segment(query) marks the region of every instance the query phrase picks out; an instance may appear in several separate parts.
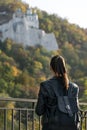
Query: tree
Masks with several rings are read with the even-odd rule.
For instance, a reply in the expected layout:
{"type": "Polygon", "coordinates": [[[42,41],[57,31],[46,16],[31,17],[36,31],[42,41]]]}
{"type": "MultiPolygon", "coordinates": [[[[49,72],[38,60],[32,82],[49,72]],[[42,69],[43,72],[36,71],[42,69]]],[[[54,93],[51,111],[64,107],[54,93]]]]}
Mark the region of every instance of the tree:
{"type": "MultiPolygon", "coordinates": [[[[2,108],[3,106],[3,108],[7,107],[8,108],[13,109],[15,104],[14,102],[0,101],[0,108],[2,108]]],[[[3,112],[5,111],[1,110],[0,111],[0,129],[3,129],[3,126],[4,116],[3,112]]],[[[11,111],[8,111],[7,114],[7,118],[8,124],[10,124],[12,119],[12,115],[11,111]]],[[[9,98],[9,95],[5,93],[0,93],[0,98],[9,98]]]]}
{"type": "Polygon", "coordinates": [[[7,4],[12,3],[18,0],[0,0],[0,4],[7,4]]]}

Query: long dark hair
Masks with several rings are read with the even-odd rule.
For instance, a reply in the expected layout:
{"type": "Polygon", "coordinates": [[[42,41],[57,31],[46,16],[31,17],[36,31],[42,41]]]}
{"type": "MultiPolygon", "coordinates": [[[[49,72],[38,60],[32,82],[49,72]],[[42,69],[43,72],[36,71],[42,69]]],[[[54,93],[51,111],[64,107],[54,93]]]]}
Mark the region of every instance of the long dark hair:
{"type": "Polygon", "coordinates": [[[68,85],[69,87],[68,83],[68,79],[67,72],[65,64],[65,61],[63,57],[61,56],[55,55],[57,56],[52,57],[51,62],[50,60],[50,65],[52,69],[55,73],[57,76],[62,78],[62,82],[65,88],[68,89],[68,85]]]}

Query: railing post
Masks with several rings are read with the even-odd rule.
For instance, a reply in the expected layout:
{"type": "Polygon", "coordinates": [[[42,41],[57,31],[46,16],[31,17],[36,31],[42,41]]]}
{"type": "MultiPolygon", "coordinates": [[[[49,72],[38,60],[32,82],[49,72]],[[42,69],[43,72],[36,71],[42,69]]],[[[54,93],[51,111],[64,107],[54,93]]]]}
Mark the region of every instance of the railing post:
{"type": "Polygon", "coordinates": [[[87,130],[87,110],[85,113],[85,130],[87,130]]]}
{"type": "Polygon", "coordinates": [[[81,110],[80,119],[81,117],[80,124],[80,130],[82,130],[82,121],[83,117],[82,119],[83,113],[81,110]]]}
{"type": "Polygon", "coordinates": [[[21,110],[19,110],[19,130],[21,130],[21,110]]]}
{"type": "Polygon", "coordinates": [[[7,130],[7,111],[8,110],[4,109],[4,130],[7,130]]]}
{"type": "Polygon", "coordinates": [[[32,106],[32,130],[34,130],[34,123],[35,111],[34,112],[35,108],[35,103],[33,101],[32,106]]]}
{"type": "Polygon", "coordinates": [[[12,108],[12,130],[14,130],[14,110],[12,108]]]}
{"type": "Polygon", "coordinates": [[[41,130],[41,117],[39,117],[39,130],[41,130]]]}
{"type": "Polygon", "coordinates": [[[28,130],[28,110],[26,110],[26,130],[28,130]]]}

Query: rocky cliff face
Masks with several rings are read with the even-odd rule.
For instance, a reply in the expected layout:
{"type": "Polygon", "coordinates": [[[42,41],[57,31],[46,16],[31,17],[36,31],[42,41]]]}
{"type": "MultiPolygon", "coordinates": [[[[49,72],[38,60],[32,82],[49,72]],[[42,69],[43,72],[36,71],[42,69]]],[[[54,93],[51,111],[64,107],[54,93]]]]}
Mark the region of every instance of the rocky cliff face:
{"type": "Polygon", "coordinates": [[[16,11],[13,15],[13,16],[10,15],[7,20],[6,17],[7,16],[9,15],[4,11],[0,12],[0,20],[1,18],[0,27],[0,40],[4,41],[7,38],[9,38],[20,44],[23,44],[24,46],[28,45],[30,46],[34,46],[38,44],[42,45],[43,46],[48,50],[50,51],[51,50],[57,50],[58,48],[57,41],[56,43],[55,35],[52,33],[47,34],[44,30],[39,29],[39,22],[38,17],[36,13],[32,14],[32,10],[30,9],[29,8],[25,14],[24,15],[21,11],[21,10],[16,11]]]}

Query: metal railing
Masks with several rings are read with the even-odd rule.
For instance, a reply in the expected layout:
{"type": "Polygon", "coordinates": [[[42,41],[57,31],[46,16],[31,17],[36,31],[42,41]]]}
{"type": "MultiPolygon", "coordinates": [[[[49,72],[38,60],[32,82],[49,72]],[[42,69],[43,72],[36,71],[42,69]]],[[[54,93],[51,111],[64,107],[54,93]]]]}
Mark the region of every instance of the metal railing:
{"type": "MultiPolygon", "coordinates": [[[[11,98],[0,98],[0,130],[41,130],[41,122],[40,117],[38,117],[35,113],[35,107],[37,100],[35,99],[27,99],[11,98]]],[[[81,124],[80,130],[87,130],[87,111],[82,111],[81,109],[81,120],[80,124],[81,124]]],[[[85,105],[87,105],[86,103],[85,105]]],[[[81,104],[82,106],[82,103],[81,104]]]]}
{"type": "Polygon", "coordinates": [[[38,117],[36,117],[35,112],[35,105],[37,101],[36,99],[27,99],[11,98],[0,98],[0,104],[2,105],[0,105],[0,130],[36,130],[34,129],[40,130],[40,118],[38,117]],[[1,106],[5,106],[3,107],[1,107],[1,106]],[[35,128],[36,127],[38,128],[35,128]]]}
{"type": "MultiPolygon", "coordinates": [[[[80,113],[81,111],[80,118],[81,116],[80,126],[80,130],[87,130],[87,110],[81,110],[80,113]]],[[[87,106],[87,103],[80,102],[80,106],[87,106]]]]}
{"type": "Polygon", "coordinates": [[[80,130],[87,130],[87,111],[81,111],[81,119],[80,126],[80,130]]]}

